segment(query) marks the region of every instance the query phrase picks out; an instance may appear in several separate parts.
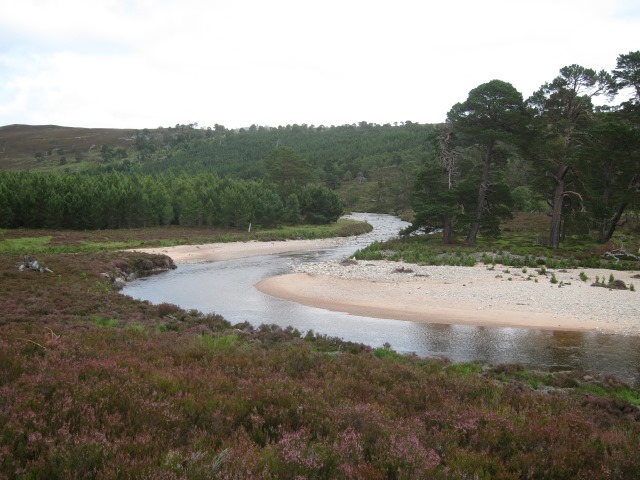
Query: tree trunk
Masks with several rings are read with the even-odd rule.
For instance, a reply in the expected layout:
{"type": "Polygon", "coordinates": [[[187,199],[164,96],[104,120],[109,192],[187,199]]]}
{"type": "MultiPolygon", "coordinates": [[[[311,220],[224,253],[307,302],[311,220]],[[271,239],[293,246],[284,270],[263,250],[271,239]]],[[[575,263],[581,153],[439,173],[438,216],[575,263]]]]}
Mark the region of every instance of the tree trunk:
{"type": "MultiPolygon", "coordinates": [[[[599,242],[603,243],[607,241],[603,239],[607,236],[607,232],[611,225],[608,218],[604,216],[600,218],[599,233],[599,242]]],[[[605,185],[602,197],[603,199],[601,207],[603,208],[603,213],[604,211],[606,215],[609,211],[610,187],[609,182],[605,182],[605,185]]]]}
{"type": "Polygon", "coordinates": [[[612,237],[624,211],[627,205],[627,202],[623,202],[618,208],[607,230],[601,233],[600,243],[605,243],[609,241],[612,237]]]}
{"type": "Polygon", "coordinates": [[[466,245],[473,246],[476,244],[476,238],[479,231],[480,226],[480,222],[478,221],[474,221],[471,225],[471,227],[469,233],[465,242],[466,245]]]}
{"type": "Polygon", "coordinates": [[[559,247],[561,234],[562,216],[562,209],[565,181],[565,177],[569,169],[569,165],[560,165],[558,168],[558,172],[554,178],[556,183],[552,207],[551,223],[550,228],[549,247],[556,249],[559,247]]]}
{"type": "Polygon", "coordinates": [[[494,143],[491,143],[488,147],[483,162],[483,166],[480,184],[478,194],[477,204],[474,221],[471,225],[469,233],[465,242],[466,245],[472,246],[476,244],[476,238],[480,228],[481,222],[485,207],[486,196],[489,186],[489,176],[491,159],[494,143]]]}
{"type": "Polygon", "coordinates": [[[444,218],[444,222],[442,240],[442,245],[450,245],[453,241],[453,216],[450,214],[445,214],[444,218]]]}

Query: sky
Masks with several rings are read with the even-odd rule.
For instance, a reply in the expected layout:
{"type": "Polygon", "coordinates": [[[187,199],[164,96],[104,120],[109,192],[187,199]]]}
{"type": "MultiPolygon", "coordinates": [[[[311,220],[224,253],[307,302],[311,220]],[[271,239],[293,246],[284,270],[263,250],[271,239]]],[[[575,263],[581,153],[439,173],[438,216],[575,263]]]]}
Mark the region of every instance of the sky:
{"type": "Polygon", "coordinates": [[[439,123],[454,104],[465,100],[470,90],[496,78],[510,83],[527,98],[544,83],[553,80],[563,66],[577,64],[597,70],[615,68],[618,55],[640,50],[640,0],[325,0],[321,1],[281,0],[0,0],[0,125],[21,124],[144,129],[196,123],[202,128],[219,124],[229,128],[299,124],[330,126],[366,122],[382,124],[398,122],[439,123]]]}

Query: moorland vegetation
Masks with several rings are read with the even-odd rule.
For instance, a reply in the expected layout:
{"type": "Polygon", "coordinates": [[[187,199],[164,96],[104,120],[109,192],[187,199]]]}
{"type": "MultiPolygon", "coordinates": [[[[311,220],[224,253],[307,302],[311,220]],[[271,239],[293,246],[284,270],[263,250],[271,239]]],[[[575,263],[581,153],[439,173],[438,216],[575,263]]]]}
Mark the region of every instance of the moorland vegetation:
{"type": "MultiPolygon", "coordinates": [[[[272,325],[231,324],[218,315],[133,300],[114,291],[108,272],[139,273],[167,262],[168,258],[113,250],[120,244],[105,245],[104,231],[84,232],[51,232],[38,259],[54,273],[18,272],[15,253],[0,255],[2,317],[0,321],[0,475],[4,478],[280,478],[527,478],[633,478],[640,467],[636,446],[640,438],[640,391],[615,378],[583,372],[536,372],[514,365],[453,364],[443,359],[427,359],[396,354],[389,345],[373,348],[272,325]],[[73,244],[86,246],[84,253],[72,253],[73,244]],[[55,249],[57,241],[66,243],[67,253],[55,249]]],[[[153,231],[163,245],[164,229],[128,230],[126,242],[154,244],[153,231]]],[[[182,241],[217,240],[210,229],[185,229],[182,241]]]]}

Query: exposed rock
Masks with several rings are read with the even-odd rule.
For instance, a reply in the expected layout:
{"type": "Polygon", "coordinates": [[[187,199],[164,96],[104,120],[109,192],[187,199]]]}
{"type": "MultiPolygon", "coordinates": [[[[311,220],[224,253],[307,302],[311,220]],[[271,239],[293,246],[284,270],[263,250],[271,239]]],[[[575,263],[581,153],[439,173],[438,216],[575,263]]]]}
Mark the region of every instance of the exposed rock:
{"type": "Polygon", "coordinates": [[[117,259],[112,263],[113,269],[109,272],[100,273],[102,277],[110,280],[114,289],[119,290],[123,288],[127,283],[141,277],[153,275],[177,268],[172,259],[165,255],[157,255],[142,253],[129,254],[122,258],[117,259]]]}
{"type": "Polygon", "coordinates": [[[18,270],[22,272],[26,269],[37,271],[41,273],[53,273],[53,271],[51,270],[43,264],[42,264],[36,259],[31,259],[29,256],[25,255],[22,262],[18,266],[18,270]]]}

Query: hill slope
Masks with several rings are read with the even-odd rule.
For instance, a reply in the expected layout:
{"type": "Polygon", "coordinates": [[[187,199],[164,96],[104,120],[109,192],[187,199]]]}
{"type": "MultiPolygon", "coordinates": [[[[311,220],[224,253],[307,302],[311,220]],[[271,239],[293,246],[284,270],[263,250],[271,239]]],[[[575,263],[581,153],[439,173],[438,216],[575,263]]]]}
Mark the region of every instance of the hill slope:
{"type": "Polygon", "coordinates": [[[361,122],[357,124],[327,127],[321,126],[295,125],[273,128],[252,126],[247,129],[231,130],[217,124],[214,128],[195,128],[196,124],[154,129],[139,130],[18,125],[0,126],[0,171],[6,170],[66,174],[70,173],[133,172],[144,174],[191,174],[208,173],[231,178],[258,179],[265,176],[264,160],[278,147],[289,146],[311,165],[318,180],[337,192],[349,209],[395,213],[406,211],[409,207],[415,171],[431,152],[432,146],[428,138],[434,126],[407,122],[401,125],[380,125],[361,122]]]}
{"type": "Polygon", "coordinates": [[[86,128],[66,127],[51,125],[42,125],[36,126],[16,124],[0,127],[0,170],[29,170],[33,169],[44,170],[60,165],[60,158],[67,157],[67,163],[79,163],[75,160],[99,159],[101,145],[105,144],[110,146],[128,149],[133,147],[135,143],[135,131],[128,129],[86,128]]]}

